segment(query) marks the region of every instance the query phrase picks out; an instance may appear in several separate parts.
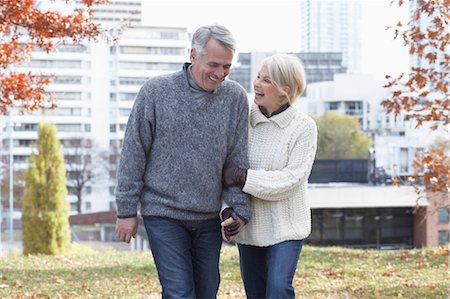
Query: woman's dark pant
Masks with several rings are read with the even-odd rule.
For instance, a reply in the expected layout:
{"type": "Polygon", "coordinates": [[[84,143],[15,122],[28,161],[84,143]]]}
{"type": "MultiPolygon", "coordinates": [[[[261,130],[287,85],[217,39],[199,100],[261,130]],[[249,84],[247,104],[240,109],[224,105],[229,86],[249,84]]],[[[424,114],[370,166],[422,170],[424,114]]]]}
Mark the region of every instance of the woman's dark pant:
{"type": "Polygon", "coordinates": [[[219,271],[219,259],[222,240],[220,230],[220,218],[203,221],[182,221],[159,217],[147,216],[143,219],[148,236],[150,246],[157,270],[160,282],[162,286],[162,298],[216,298],[220,280],[219,271]]]}
{"type": "Polygon", "coordinates": [[[241,272],[246,292],[247,298],[295,298],[295,292],[292,283],[303,244],[303,240],[294,240],[292,241],[287,241],[267,247],[260,247],[244,245],[239,244],[240,264],[241,272]]]}

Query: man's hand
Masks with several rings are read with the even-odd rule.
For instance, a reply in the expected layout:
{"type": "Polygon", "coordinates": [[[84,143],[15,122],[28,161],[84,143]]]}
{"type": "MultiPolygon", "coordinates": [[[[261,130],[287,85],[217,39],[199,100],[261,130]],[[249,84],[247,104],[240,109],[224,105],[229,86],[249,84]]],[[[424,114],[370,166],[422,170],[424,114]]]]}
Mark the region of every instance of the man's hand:
{"type": "Polygon", "coordinates": [[[233,238],[233,237],[239,233],[241,229],[245,226],[246,222],[239,216],[236,214],[232,208],[226,208],[222,213],[223,219],[225,220],[221,223],[221,227],[222,237],[225,241],[230,242],[233,238]]]}
{"type": "Polygon", "coordinates": [[[130,218],[117,218],[116,222],[116,226],[115,230],[121,241],[128,243],[129,243],[132,237],[134,238],[137,232],[138,226],[138,219],[137,217],[134,217],[130,218]]]}

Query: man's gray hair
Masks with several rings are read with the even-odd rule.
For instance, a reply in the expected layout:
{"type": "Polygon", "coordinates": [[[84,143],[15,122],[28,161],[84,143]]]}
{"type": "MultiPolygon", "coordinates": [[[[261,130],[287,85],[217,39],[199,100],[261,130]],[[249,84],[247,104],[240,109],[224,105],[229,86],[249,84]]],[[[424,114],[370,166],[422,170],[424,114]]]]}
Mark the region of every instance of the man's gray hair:
{"type": "Polygon", "coordinates": [[[192,38],[191,48],[196,50],[197,55],[202,56],[204,48],[207,42],[212,38],[218,41],[222,45],[226,48],[230,49],[233,53],[235,52],[236,42],[233,36],[229,30],[223,26],[215,24],[216,25],[203,26],[196,30],[192,38]]]}

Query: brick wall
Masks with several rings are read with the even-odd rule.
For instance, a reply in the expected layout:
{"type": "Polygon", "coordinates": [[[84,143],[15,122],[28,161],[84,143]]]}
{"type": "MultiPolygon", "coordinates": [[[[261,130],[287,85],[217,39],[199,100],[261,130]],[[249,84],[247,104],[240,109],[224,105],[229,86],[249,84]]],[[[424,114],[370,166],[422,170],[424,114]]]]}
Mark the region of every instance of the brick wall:
{"type": "Polygon", "coordinates": [[[69,218],[70,225],[93,225],[97,223],[110,223],[114,224],[116,221],[116,212],[114,211],[106,211],[104,212],[88,213],[84,214],[72,215],[69,218]]]}

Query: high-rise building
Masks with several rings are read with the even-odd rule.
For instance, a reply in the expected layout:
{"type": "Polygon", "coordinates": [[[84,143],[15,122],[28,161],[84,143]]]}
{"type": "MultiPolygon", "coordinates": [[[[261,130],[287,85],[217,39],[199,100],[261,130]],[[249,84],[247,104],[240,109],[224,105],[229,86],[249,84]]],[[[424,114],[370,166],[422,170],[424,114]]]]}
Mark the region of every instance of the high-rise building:
{"type": "Polygon", "coordinates": [[[361,20],[362,10],[360,1],[338,0],[301,0],[300,5],[301,17],[299,18],[301,31],[301,39],[300,52],[341,52],[343,56],[343,64],[350,73],[357,72],[361,72],[361,20]]]}

